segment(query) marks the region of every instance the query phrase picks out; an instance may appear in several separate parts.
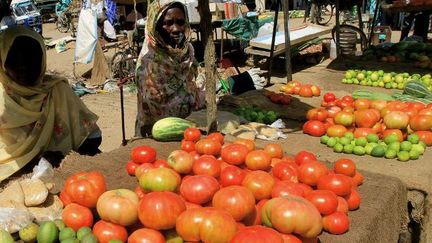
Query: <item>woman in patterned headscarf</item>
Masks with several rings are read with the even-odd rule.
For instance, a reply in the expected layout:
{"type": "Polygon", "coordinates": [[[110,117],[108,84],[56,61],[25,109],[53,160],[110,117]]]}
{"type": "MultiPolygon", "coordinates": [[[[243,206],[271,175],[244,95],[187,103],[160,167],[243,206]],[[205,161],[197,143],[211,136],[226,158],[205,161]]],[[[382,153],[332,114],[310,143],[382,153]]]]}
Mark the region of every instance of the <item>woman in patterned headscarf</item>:
{"type": "Polygon", "coordinates": [[[195,82],[197,74],[197,62],[194,56],[194,50],[190,42],[190,38],[191,30],[189,25],[185,6],[181,2],[172,1],[156,0],[149,5],[145,41],[139,57],[137,73],[138,93],[138,113],[136,121],[135,136],[140,137],[144,137],[150,135],[153,124],[158,120],[165,117],[171,116],[184,118],[190,114],[192,110],[201,108],[204,103],[204,92],[199,88],[195,82]]]}
{"type": "Polygon", "coordinates": [[[46,58],[45,47],[42,37],[34,31],[22,26],[5,29],[0,35],[0,177],[0,181],[5,179],[47,151],[57,151],[65,154],[72,150],[87,154],[95,154],[101,141],[101,134],[96,122],[97,116],[86,108],[80,99],[73,92],[66,79],[45,74],[46,66],[46,58]]]}

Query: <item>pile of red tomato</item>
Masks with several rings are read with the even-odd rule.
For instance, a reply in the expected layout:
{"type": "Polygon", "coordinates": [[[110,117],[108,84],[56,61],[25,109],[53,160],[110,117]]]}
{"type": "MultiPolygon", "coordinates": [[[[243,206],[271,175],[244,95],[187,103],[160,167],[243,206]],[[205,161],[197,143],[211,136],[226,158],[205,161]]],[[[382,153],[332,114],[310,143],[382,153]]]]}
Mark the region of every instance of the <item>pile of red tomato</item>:
{"type": "Polygon", "coordinates": [[[360,204],[360,196],[356,188],[363,183],[363,178],[352,161],[348,159],[341,159],[335,162],[333,169],[329,169],[310,152],[302,151],[293,157],[285,156],[282,147],[277,144],[269,144],[258,150],[252,140],[239,139],[231,143],[224,143],[224,137],[219,133],[213,133],[202,139],[199,129],[191,128],[185,131],[180,150],[173,151],[166,160],[158,159],[156,150],[149,146],[136,146],[131,153],[131,161],[126,164],[126,171],[137,178],[139,184],[134,191],[123,189],[106,191],[105,179],[99,172],[87,172],[79,173],[68,178],[60,196],[66,206],[63,213],[63,219],[66,226],[76,229],[85,226],[93,227],[93,232],[101,243],[116,239],[125,242],[133,243],[142,242],[217,242],[247,243],[284,242],[316,242],[323,229],[331,234],[342,234],[348,231],[350,222],[347,214],[349,210],[356,210],[360,204]],[[93,225],[96,214],[100,220],[93,225]]]}
{"type": "Polygon", "coordinates": [[[373,133],[379,135],[381,139],[392,134],[397,135],[399,141],[403,141],[409,133],[414,133],[419,134],[420,140],[430,147],[432,144],[432,104],[426,105],[419,102],[385,101],[383,100],[370,100],[362,98],[354,99],[348,95],[339,99],[332,93],[326,93],[323,98],[322,107],[309,110],[306,116],[309,121],[304,124],[303,129],[304,133],[314,136],[321,136],[326,134],[331,137],[341,137],[348,131],[354,132],[354,137],[365,137],[369,134],[373,133]]]}
{"type": "Polygon", "coordinates": [[[292,101],[293,97],[287,94],[277,93],[270,91],[264,91],[264,95],[274,103],[276,104],[289,105],[292,101]]]}
{"type": "Polygon", "coordinates": [[[304,84],[301,83],[296,81],[291,81],[284,85],[279,90],[287,94],[293,94],[298,95],[302,97],[307,97],[320,96],[321,92],[321,91],[320,87],[316,85],[304,84]]]}

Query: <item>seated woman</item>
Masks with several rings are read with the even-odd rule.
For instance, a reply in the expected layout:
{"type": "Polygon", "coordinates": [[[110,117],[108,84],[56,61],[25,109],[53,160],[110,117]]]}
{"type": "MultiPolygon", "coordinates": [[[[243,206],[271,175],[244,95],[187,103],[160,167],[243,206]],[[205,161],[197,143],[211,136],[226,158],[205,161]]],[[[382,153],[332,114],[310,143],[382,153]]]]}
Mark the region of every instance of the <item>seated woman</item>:
{"type": "Polygon", "coordinates": [[[73,92],[66,79],[45,74],[46,68],[46,55],[44,43],[42,37],[32,30],[22,26],[18,26],[4,30],[0,35],[0,165],[0,182],[22,168],[31,161],[36,160],[47,151],[60,152],[64,155],[73,150],[89,155],[93,155],[99,152],[98,147],[101,142],[101,133],[96,123],[98,117],[88,109],[80,99],[73,92]]]}
{"type": "Polygon", "coordinates": [[[160,0],[156,0],[149,5],[146,32],[146,37],[139,58],[137,72],[138,96],[138,113],[136,121],[135,136],[140,137],[150,136],[153,124],[159,119],[170,116],[185,118],[194,110],[201,108],[204,104],[204,94],[203,89],[199,88],[196,82],[197,70],[198,64],[194,56],[194,50],[190,42],[190,38],[191,30],[188,22],[186,8],[181,2],[171,2],[160,0]]]}

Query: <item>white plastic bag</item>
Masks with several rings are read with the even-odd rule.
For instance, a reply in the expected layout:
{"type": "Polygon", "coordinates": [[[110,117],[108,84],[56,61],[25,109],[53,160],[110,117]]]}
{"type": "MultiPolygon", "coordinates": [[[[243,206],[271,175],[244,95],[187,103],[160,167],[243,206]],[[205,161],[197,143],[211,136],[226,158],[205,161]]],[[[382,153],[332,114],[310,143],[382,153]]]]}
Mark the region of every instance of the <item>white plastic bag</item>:
{"type": "Polygon", "coordinates": [[[273,33],[273,29],[274,23],[272,22],[268,23],[266,23],[262,26],[259,28],[258,32],[257,37],[260,37],[266,35],[271,34],[273,33]]]}
{"type": "Polygon", "coordinates": [[[31,179],[35,179],[50,178],[54,176],[54,170],[52,166],[46,159],[42,157],[39,161],[38,165],[36,165],[33,169],[33,173],[31,179]]]}
{"type": "Polygon", "coordinates": [[[0,229],[2,229],[8,231],[9,233],[13,233],[17,232],[22,228],[31,223],[34,219],[32,215],[24,206],[20,206],[14,202],[10,201],[10,205],[0,205],[0,229]]]}

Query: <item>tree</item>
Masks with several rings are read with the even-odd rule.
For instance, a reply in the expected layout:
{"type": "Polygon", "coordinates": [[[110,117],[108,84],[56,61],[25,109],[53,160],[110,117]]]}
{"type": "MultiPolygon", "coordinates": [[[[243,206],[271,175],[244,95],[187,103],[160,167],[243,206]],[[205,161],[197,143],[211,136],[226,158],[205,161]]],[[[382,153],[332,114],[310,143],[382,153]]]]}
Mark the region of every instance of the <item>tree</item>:
{"type": "Polygon", "coordinates": [[[209,7],[209,0],[198,0],[198,11],[200,15],[200,21],[201,37],[203,44],[205,48],[204,59],[205,68],[206,86],[206,95],[207,117],[207,133],[213,132],[217,130],[216,113],[217,113],[216,94],[216,67],[215,48],[214,43],[212,37],[213,32],[212,31],[211,13],[209,7]]]}

